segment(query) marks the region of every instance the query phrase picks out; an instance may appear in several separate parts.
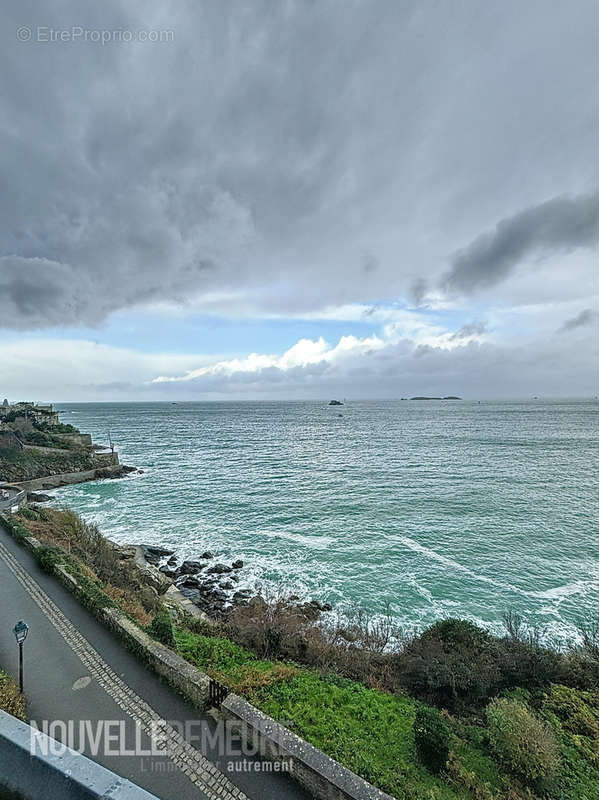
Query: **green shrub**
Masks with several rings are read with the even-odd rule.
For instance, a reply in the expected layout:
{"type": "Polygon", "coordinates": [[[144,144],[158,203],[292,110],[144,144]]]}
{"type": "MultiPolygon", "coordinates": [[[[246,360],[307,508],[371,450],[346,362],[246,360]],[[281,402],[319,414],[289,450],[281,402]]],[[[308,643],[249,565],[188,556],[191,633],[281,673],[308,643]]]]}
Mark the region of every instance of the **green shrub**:
{"type": "Polygon", "coordinates": [[[64,561],[64,554],[58,547],[41,546],[35,550],[35,557],[42,570],[48,573],[53,574],[56,564],[64,561]]]}
{"type": "Polygon", "coordinates": [[[557,769],[559,761],[558,750],[555,734],[550,726],[533,715],[526,706],[518,701],[505,698],[498,698],[489,705],[486,712],[490,743],[497,756],[509,771],[528,784],[534,785],[553,776],[557,769]]]}
{"type": "Polygon", "coordinates": [[[485,631],[468,621],[453,619],[447,619],[433,625],[412,640],[397,658],[397,666],[401,684],[413,694],[426,702],[450,709],[459,709],[464,706],[479,705],[498,692],[501,685],[501,674],[499,666],[499,641],[485,631]]]}
{"type": "Polygon", "coordinates": [[[175,643],[173,627],[171,619],[167,611],[164,609],[155,614],[149,627],[149,632],[151,636],[161,643],[170,647],[174,647],[175,643]]]}
{"type": "Polygon", "coordinates": [[[20,544],[21,544],[32,535],[30,532],[13,514],[5,513],[1,515],[2,521],[8,529],[13,538],[20,544]]]}
{"type": "Polygon", "coordinates": [[[597,697],[562,685],[553,685],[546,699],[546,708],[555,713],[565,729],[576,735],[581,735],[599,741],[599,721],[597,708],[592,706],[597,703],[597,697]]]}
{"type": "Polygon", "coordinates": [[[414,741],[416,754],[420,761],[432,772],[437,773],[444,769],[449,757],[451,737],[451,731],[438,710],[427,706],[419,706],[416,712],[414,723],[414,741]]]}
{"type": "Polygon", "coordinates": [[[0,708],[10,714],[22,720],[25,720],[25,705],[24,698],[20,693],[16,684],[10,676],[0,670],[0,708]]]}

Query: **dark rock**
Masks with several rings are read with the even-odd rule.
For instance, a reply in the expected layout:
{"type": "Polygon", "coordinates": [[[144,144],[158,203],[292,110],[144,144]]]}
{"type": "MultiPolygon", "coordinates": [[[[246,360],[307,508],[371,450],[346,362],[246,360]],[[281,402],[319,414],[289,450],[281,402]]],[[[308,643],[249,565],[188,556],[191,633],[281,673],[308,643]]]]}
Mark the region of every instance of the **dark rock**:
{"type": "Polygon", "coordinates": [[[123,561],[127,561],[135,559],[137,551],[136,546],[132,545],[120,545],[112,543],[113,551],[117,556],[119,560],[123,561]]]}
{"type": "Polygon", "coordinates": [[[252,594],[252,591],[248,589],[243,589],[235,592],[232,597],[232,603],[238,606],[241,605],[245,606],[249,604],[250,598],[252,594]]]}
{"type": "Polygon", "coordinates": [[[182,564],[178,569],[179,574],[190,574],[195,575],[203,569],[204,565],[197,561],[189,560],[185,560],[182,564]]]}
{"type": "Polygon", "coordinates": [[[209,559],[213,558],[213,554],[209,551],[205,551],[200,557],[202,559],[209,559]]]}
{"type": "Polygon", "coordinates": [[[315,600],[313,600],[303,604],[298,607],[301,612],[307,619],[311,620],[315,620],[319,617],[321,612],[325,610],[331,610],[325,608],[322,604],[315,600]]]}
{"type": "Polygon", "coordinates": [[[224,574],[232,572],[232,568],[222,563],[219,563],[207,570],[208,573],[224,574]]]}
{"type": "Polygon", "coordinates": [[[175,551],[173,550],[151,545],[141,545],[144,550],[153,554],[160,557],[172,556],[175,551]]]}
{"type": "Polygon", "coordinates": [[[52,496],[43,493],[27,492],[27,498],[28,502],[38,503],[42,503],[50,501],[54,499],[52,496]]]}
{"type": "Polygon", "coordinates": [[[267,604],[263,597],[259,595],[254,595],[249,602],[250,607],[255,609],[258,612],[263,610],[266,608],[267,604]]]}
{"type": "Polygon", "coordinates": [[[177,561],[177,557],[174,555],[172,555],[167,561],[167,565],[172,566],[174,566],[175,565],[177,561]]]}
{"type": "Polygon", "coordinates": [[[232,563],[232,568],[235,569],[241,569],[244,565],[244,564],[243,560],[239,559],[232,563]]]}
{"type": "Polygon", "coordinates": [[[166,565],[159,567],[159,571],[168,577],[172,579],[174,579],[178,577],[178,571],[172,569],[166,565]]]}
{"type": "Polygon", "coordinates": [[[150,545],[141,545],[142,550],[144,557],[150,564],[157,565],[159,564],[162,558],[173,555],[174,551],[159,547],[150,545]]]}
{"type": "Polygon", "coordinates": [[[221,588],[221,589],[228,590],[230,590],[234,588],[234,584],[231,580],[227,580],[219,584],[221,588]]]}
{"type": "Polygon", "coordinates": [[[199,588],[199,584],[198,580],[195,576],[187,575],[177,581],[177,586],[181,588],[181,586],[189,588],[199,588]]]}

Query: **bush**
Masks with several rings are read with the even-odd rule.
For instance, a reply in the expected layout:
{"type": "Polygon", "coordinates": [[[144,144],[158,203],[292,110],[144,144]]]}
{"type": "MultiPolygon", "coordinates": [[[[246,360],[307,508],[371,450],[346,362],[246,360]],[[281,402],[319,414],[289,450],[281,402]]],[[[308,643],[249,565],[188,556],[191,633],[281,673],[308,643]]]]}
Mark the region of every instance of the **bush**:
{"type": "Polygon", "coordinates": [[[420,706],[416,712],[414,723],[414,741],[417,758],[431,771],[437,773],[444,769],[449,757],[451,734],[450,730],[438,710],[427,706],[420,706]]]}
{"type": "Polygon", "coordinates": [[[486,712],[491,746],[507,769],[526,783],[533,785],[551,777],[557,770],[559,757],[555,734],[550,726],[533,715],[526,706],[518,701],[505,698],[498,698],[489,705],[486,712]]]}
{"type": "Polygon", "coordinates": [[[553,685],[546,699],[546,707],[556,715],[566,730],[576,735],[583,736],[599,741],[599,715],[596,707],[597,698],[588,693],[575,690],[565,686],[553,685]]]}
{"type": "Polygon", "coordinates": [[[10,714],[22,720],[25,720],[25,705],[24,698],[19,692],[18,688],[13,679],[0,669],[0,708],[10,714]]]}
{"type": "Polygon", "coordinates": [[[447,619],[433,625],[411,641],[397,658],[397,666],[400,682],[414,695],[425,701],[445,708],[456,709],[472,705],[479,705],[498,692],[501,685],[501,674],[499,666],[499,640],[467,620],[447,619]]]}
{"type": "Polygon", "coordinates": [[[31,536],[31,534],[27,527],[15,518],[15,516],[8,513],[1,514],[2,521],[8,529],[13,538],[20,544],[21,544],[31,536]]]}
{"type": "Polygon", "coordinates": [[[151,636],[161,643],[170,647],[174,647],[175,643],[173,627],[171,619],[167,611],[163,609],[154,616],[149,627],[149,632],[151,636]]]}
{"type": "Polygon", "coordinates": [[[42,570],[48,573],[52,574],[57,563],[64,561],[64,554],[60,549],[56,547],[41,546],[35,550],[35,557],[42,570]]]}

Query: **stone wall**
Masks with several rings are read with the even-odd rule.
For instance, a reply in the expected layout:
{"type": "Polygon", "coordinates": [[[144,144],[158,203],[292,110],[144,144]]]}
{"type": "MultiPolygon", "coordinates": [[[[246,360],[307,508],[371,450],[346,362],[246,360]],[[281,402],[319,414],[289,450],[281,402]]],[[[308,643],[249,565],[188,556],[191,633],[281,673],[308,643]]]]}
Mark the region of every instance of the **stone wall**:
{"type": "Polygon", "coordinates": [[[93,461],[100,467],[113,466],[119,464],[119,458],[118,453],[114,452],[107,453],[93,453],[93,461]]]}
{"type": "Polygon", "coordinates": [[[24,447],[20,439],[16,436],[14,432],[10,430],[0,430],[0,449],[16,449],[22,451],[24,447]]]}
{"type": "MultiPolygon", "coordinates": [[[[97,469],[85,471],[46,476],[39,478],[26,481],[14,482],[11,485],[30,491],[51,490],[62,486],[94,480],[97,476],[97,469]]],[[[107,470],[111,473],[117,474],[121,467],[118,465],[101,467],[103,471],[107,470]]]]}
{"type": "Polygon", "coordinates": [[[107,608],[103,610],[104,621],[151,669],[165,679],[165,681],[198,708],[204,710],[209,707],[209,688],[210,678],[167,647],[154,640],[120,612],[113,608],[107,608]]]}
{"type": "Polygon", "coordinates": [[[56,433],[52,432],[53,436],[77,447],[88,449],[92,447],[92,439],[90,434],[72,433],[56,433]]]}
{"type": "Polygon", "coordinates": [[[238,730],[241,737],[249,745],[259,749],[260,754],[274,761],[289,761],[293,764],[292,775],[307,791],[320,800],[393,800],[393,798],[375,787],[306,741],[235,694],[229,694],[222,704],[221,710],[224,715],[239,722],[238,730]]]}

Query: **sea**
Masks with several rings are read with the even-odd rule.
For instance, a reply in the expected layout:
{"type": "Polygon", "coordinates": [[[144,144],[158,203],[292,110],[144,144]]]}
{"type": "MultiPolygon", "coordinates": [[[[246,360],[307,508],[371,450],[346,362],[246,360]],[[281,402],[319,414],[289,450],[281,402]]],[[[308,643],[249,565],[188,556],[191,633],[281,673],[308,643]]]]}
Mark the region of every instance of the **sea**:
{"type": "Polygon", "coordinates": [[[117,542],[155,544],[174,549],[180,558],[192,558],[209,549],[220,560],[244,559],[241,585],[272,595],[291,594],[333,604],[336,614],[391,614],[396,624],[409,634],[450,615],[467,618],[499,633],[505,613],[517,613],[544,638],[560,645],[576,639],[580,627],[599,617],[599,400],[456,401],[447,400],[347,401],[340,407],[324,401],[58,404],[62,421],[90,433],[97,444],[114,443],[122,462],[144,471],[119,480],[101,480],[57,489],[54,504],[70,506],[117,542]]]}

